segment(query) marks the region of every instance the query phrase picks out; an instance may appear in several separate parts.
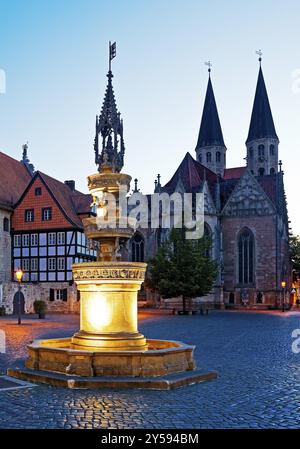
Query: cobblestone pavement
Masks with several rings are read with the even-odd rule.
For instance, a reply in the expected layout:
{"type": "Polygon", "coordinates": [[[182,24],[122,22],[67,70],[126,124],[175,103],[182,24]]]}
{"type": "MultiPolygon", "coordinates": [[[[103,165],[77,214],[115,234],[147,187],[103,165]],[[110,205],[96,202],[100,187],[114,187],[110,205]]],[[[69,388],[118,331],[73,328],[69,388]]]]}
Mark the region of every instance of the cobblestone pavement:
{"type": "MultiPolygon", "coordinates": [[[[294,354],[291,349],[293,329],[300,328],[300,313],[260,312],[231,312],[213,311],[207,316],[189,316],[153,315],[145,316],[139,327],[148,337],[176,339],[197,345],[196,357],[200,368],[217,370],[220,377],[216,380],[168,392],[133,390],[72,390],[42,386],[26,389],[0,392],[0,428],[194,428],[300,428],[300,354],[294,354]]],[[[32,338],[67,336],[78,327],[78,318],[73,316],[50,317],[42,324],[36,320],[26,320],[23,326],[13,325],[11,319],[0,319],[0,328],[7,331],[8,354],[0,354],[0,371],[4,372],[7,366],[25,357],[25,346],[32,338]]]]}

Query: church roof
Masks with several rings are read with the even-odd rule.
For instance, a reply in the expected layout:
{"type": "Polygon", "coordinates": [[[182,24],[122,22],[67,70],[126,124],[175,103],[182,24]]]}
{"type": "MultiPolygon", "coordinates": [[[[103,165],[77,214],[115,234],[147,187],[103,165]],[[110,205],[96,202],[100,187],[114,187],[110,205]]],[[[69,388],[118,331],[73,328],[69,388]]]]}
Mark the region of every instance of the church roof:
{"type": "Polygon", "coordinates": [[[239,167],[229,168],[224,170],[224,174],[223,179],[227,180],[228,179],[233,179],[240,178],[244,173],[246,169],[245,165],[244,167],[239,167]]]}
{"type": "Polygon", "coordinates": [[[225,146],[216,103],[212,85],[210,76],[209,77],[206,94],[202,116],[200,128],[196,148],[197,149],[209,146],[225,146]]]}
{"type": "Polygon", "coordinates": [[[253,106],[249,130],[248,137],[246,143],[257,139],[266,138],[273,138],[278,139],[275,129],[267,92],[263,75],[261,67],[260,67],[253,106]]]}
{"type": "Polygon", "coordinates": [[[0,187],[0,203],[2,207],[12,207],[18,200],[22,194],[28,184],[32,178],[29,172],[24,164],[12,158],[4,153],[0,152],[0,180],[1,178],[0,187]]]}
{"type": "Polygon", "coordinates": [[[209,186],[213,186],[217,179],[217,175],[213,172],[198,162],[193,159],[193,158],[188,151],[184,158],[173,176],[169,182],[164,186],[162,190],[170,193],[174,192],[179,182],[181,182],[186,192],[193,192],[199,190],[202,185],[204,180],[207,180],[209,186]]]}

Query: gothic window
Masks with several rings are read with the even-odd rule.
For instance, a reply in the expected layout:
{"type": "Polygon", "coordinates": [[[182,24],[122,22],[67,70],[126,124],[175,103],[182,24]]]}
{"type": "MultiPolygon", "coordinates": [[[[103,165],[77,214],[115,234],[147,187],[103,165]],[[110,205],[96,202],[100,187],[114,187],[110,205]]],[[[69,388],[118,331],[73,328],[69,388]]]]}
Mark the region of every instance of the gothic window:
{"type": "Polygon", "coordinates": [[[3,231],[5,232],[9,232],[9,221],[7,217],[6,216],[3,220],[3,231]]]}
{"type": "Polygon", "coordinates": [[[207,152],[206,155],[206,162],[209,163],[211,162],[211,152],[207,152]]]}
{"type": "Polygon", "coordinates": [[[199,163],[202,163],[202,153],[199,153],[198,158],[199,163]]]}
{"type": "Polygon", "coordinates": [[[275,174],[275,169],[273,168],[270,169],[270,173],[271,175],[275,174]]]}
{"type": "Polygon", "coordinates": [[[265,169],[261,167],[260,169],[259,167],[259,176],[263,176],[265,172],[265,169]]]}
{"type": "Polygon", "coordinates": [[[157,248],[159,248],[161,246],[162,242],[162,231],[161,227],[159,227],[156,232],[156,238],[157,248]]]}
{"type": "Polygon", "coordinates": [[[265,149],[264,145],[260,144],[258,147],[258,156],[260,157],[264,157],[264,149],[265,149]]]}
{"type": "Polygon", "coordinates": [[[221,159],[221,154],[218,150],[216,153],[216,162],[219,163],[220,163],[221,159]]]}
{"type": "Polygon", "coordinates": [[[136,233],[133,238],[131,242],[131,249],[132,261],[135,262],[144,262],[144,248],[145,244],[144,243],[144,239],[142,235],[138,233],[136,233]]]}
{"type": "Polygon", "coordinates": [[[205,257],[211,258],[212,254],[212,233],[211,229],[207,223],[204,223],[204,238],[209,242],[209,246],[206,250],[205,253],[205,257]]]}
{"type": "Polygon", "coordinates": [[[271,144],[269,148],[270,154],[270,156],[274,156],[275,152],[275,150],[274,152],[275,148],[273,144],[271,144]]]}
{"type": "Polygon", "coordinates": [[[254,239],[253,235],[249,230],[245,229],[240,235],[238,241],[238,280],[240,285],[246,285],[253,284],[254,280],[254,239]]]}

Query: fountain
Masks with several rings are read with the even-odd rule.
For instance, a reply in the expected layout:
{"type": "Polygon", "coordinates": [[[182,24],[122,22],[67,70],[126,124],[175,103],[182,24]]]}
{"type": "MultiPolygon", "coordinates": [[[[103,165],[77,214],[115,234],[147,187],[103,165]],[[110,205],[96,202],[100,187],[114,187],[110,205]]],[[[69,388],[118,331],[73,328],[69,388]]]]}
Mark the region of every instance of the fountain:
{"type": "Polygon", "coordinates": [[[85,235],[97,248],[97,261],[93,262],[77,263],[73,265],[73,276],[80,294],[80,330],[70,338],[37,340],[28,346],[28,357],[25,363],[25,367],[8,369],[8,374],[20,379],[60,386],[93,388],[111,387],[167,389],[203,381],[217,377],[215,372],[206,373],[196,369],[194,358],[194,346],[175,341],[146,339],[138,330],[137,309],[137,294],[144,280],[146,269],[146,263],[121,261],[121,249],[135,233],[135,221],[122,214],[119,195],[120,187],[129,192],[131,176],[121,173],[124,156],[123,125],[117,110],[112,85],[112,71],[108,70],[108,82],[101,114],[96,120],[95,154],[99,172],[88,177],[88,187],[93,199],[93,205],[96,212],[95,216],[83,219],[85,235]],[[98,138],[100,134],[102,141],[102,149],[100,154],[98,138]],[[111,202],[115,207],[108,206],[111,202]]]}

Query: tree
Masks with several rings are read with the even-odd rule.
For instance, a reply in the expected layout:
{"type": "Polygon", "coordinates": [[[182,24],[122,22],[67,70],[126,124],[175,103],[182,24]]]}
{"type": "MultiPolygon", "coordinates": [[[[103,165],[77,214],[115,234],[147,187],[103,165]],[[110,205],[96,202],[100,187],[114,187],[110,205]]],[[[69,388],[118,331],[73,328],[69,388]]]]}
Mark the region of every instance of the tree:
{"type": "Polygon", "coordinates": [[[171,297],[182,296],[183,300],[183,311],[186,312],[186,299],[204,295],[210,292],[217,275],[217,265],[215,261],[211,260],[207,253],[211,245],[211,240],[205,237],[198,240],[190,240],[186,239],[184,230],[173,228],[167,241],[162,244],[155,257],[149,260],[148,265],[147,286],[159,292],[164,298],[171,297]]]}
{"type": "Polygon", "coordinates": [[[300,277],[300,237],[298,236],[291,236],[290,239],[291,260],[292,262],[293,276],[294,280],[295,280],[300,277]]]}

